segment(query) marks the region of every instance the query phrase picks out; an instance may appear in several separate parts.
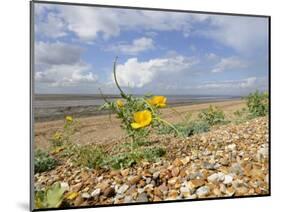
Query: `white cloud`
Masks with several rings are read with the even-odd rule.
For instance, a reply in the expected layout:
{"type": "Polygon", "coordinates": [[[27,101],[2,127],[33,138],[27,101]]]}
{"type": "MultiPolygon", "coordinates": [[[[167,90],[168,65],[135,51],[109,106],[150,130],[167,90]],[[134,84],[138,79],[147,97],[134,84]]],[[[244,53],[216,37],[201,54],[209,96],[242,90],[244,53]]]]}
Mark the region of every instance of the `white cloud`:
{"type": "Polygon", "coordinates": [[[80,60],[80,56],[83,51],[83,48],[73,45],[65,43],[59,42],[54,43],[46,42],[36,42],[35,45],[35,63],[40,64],[48,64],[52,65],[67,64],[74,64],[79,62],[80,60]]]}
{"type": "Polygon", "coordinates": [[[80,7],[67,5],[61,6],[57,5],[50,8],[42,6],[36,7],[35,11],[39,18],[36,27],[44,33],[52,37],[60,37],[65,35],[70,32],[75,34],[80,40],[88,42],[94,41],[100,36],[105,39],[118,36],[121,31],[133,30],[138,31],[142,30],[145,33],[156,33],[160,31],[177,31],[182,32],[183,36],[188,37],[192,35],[201,35],[213,39],[222,44],[230,47],[240,52],[251,52],[266,47],[268,35],[267,28],[267,19],[254,17],[218,15],[194,14],[171,12],[136,10],[109,8],[80,7]],[[48,9],[48,16],[46,20],[40,16],[48,9]],[[199,27],[197,23],[204,23],[204,28],[199,27]]]}
{"type": "Polygon", "coordinates": [[[132,41],[132,43],[121,43],[114,46],[112,46],[106,50],[120,52],[124,54],[133,55],[135,55],[141,52],[149,50],[154,48],[153,40],[150,38],[144,37],[140,37],[142,38],[138,38],[132,41]]]}
{"type": "Polygon", "coordinates": [[[209,24],[209,29],[199,30],[198,29],[197,33],[213,39],[220,43],[225,45],[231,47],[239,52],[247,53],[259,50],[267,47],[268,39],[267,41],[268,35],[268,30],[267,19],[263,18],[249,17],[227,16],[209,16],[210,23],[209,24]]]}
{"type": "Polygon", "coordinates": [[[98,78],[93,73],[89,72],[90,67],[88,65],[81,63],[76,63],[78,64],[70,65],[54,65],[50,66],[44,70],[42,71],[37,71],[35,74],[35,78],[36,82],[41,83],[47,83],[51,86],[67,86],[76,85],[82,83],[87,83],[96,82],[98,78]]]}
{"type": "Polygon", "coordinates": [[[42,34],[47,37],[56,38],[63,37],[67,35],[67,26],[65,21],[55,13],[48,13],[46,20],[42,20],[40,23],[35,25],[35,32],[38,33],[42,34]]]}
{"type": "Polygon", "coordinates": [[[36,42],[35,45],[35,78],[36,82],[41,83],[46,83],[51,86],[65,86],[76,85],[80,83],[89,83],[97,81],[97,76],[91,72],[91,66],[87,64],[81,60],[81,54],[84,50],[82,48],[69,44],[59,42],[53,43],[45,42],[36,42]]]}
{"type": "Polygon", "coordinates": [[[239,80],[228,80],[224,81],[216,82],[207,83],[202,85],[197,86],[196,88],[203,89],[201,88],[208,89],[223,89],[232,88],[230,89],[239,88],[252,88],[254,87],[256,82],[257,82],[257,78],[255,77],[250,77],[248,78],[247,78],[239,80]]]}
{"type": "Polygon", "coordinates": [[[222,72],[226,70],[231,70],[245,68],[247,67],[247,63],[244,61],[236,57],[229,57],[227,58],[221,58],[219,62],[215,65],[214,69],[213,69],[210,71],[214,73],[221,72],[222,72]]]}
{"type": "Polygon", "coordinates": [[[179,55],[171,57],[151,59],[147,61],[141,62],[136,58],[132,58],[128,59],[125,63],[117,66],[117,79],[121,86],[135,87],[139,88],[150,83],[154,80],[157,82],[157,78],[164,74],[175,74],[178,72],[189,71],[190,67],[196,63],[197,63],[197,59],[193,58],[186,57],[179,55]]]}
{"type": "Polygon", "coordinates": [[[207,59],[212,61],[215,60],[219,59],[219,56],[214,53],[208,53],[205,55],[207,59]]]}
{"type": "MultiPolygon", "coordinates": [[[[149,33],[157,31],[170,31],[174,30],[182,32],[184,36],[189,36],[193,22],[203,21],[209,17],[202,14],[193,15],[195,14],[179,13],[174,12],[172,13],[166,13],[155,11],[135,10],[121,9],[103,8],[68,6],[56,6],[55,15],[61,19],[56,21],[63,21],[66,25],[67,30],[74,33],[78,38],[84,41],[94,41],[98,36],[102,36],[105,39],[119,35],[121,30],[144,30],[149,33]]],[[[37,25],[43,25],[40,21],[37,25]]],[[[41,7],[40,13],[44,12],[41,7]]],[[[50,26],[52,28],[51,23],[50,26]]]]}

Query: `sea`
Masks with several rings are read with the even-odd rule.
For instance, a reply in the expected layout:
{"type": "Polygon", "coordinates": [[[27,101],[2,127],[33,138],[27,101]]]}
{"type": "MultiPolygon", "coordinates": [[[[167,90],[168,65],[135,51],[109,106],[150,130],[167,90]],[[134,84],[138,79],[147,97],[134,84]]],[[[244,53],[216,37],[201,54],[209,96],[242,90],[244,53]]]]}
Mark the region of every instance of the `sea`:
{"type": "MultiPolygon", "coordinates": [[[[109,101],[115,101],[121,97],[119,95],[107,94],[102,96],[99,94],[35,94],[33,100],[33,104],[32,106],[34,113],[35,120],[40,121],[44,121],[60,119],[66,115],[84,116],[95,115],[99,115],[105,113],[97,109],[105,102],[104,97],[109,101]]],[[[192,105],[193,104],[212,102],[232,100],[241,98],[240,96],[220,95],[165,95],[167,98],[167,105],[172,106],[192,105]]]]}

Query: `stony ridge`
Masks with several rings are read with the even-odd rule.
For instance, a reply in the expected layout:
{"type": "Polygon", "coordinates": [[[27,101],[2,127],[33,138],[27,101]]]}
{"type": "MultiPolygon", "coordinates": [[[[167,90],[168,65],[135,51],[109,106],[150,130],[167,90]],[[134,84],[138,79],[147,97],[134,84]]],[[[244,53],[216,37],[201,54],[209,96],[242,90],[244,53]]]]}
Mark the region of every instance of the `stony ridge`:
{"type": "Polygon", "coordinates": [[[35,187],[43,187],[58,181],[70,192],[78,192],[78,196],[69,202],[74,206],[83,206],[103,204],[114,204],[184,199],[208,198],[230,196],[262,195],[269,193],[268,182],[268,121],[267,117],[263,117],[254,119],[238,125],[233,124],[220,126],[207,133],[200,134],[187,138],[182,139],[171,136],[154,136],[152,139],[153,145],[164,145],[167,149],[167,156],[160,161],[155,163],[143,162],[130,168],[116,171],[102,169],[98,170],[82,169],[74,166],[68,161],[61,165],[50,171],[35,175],[35,187]]]}

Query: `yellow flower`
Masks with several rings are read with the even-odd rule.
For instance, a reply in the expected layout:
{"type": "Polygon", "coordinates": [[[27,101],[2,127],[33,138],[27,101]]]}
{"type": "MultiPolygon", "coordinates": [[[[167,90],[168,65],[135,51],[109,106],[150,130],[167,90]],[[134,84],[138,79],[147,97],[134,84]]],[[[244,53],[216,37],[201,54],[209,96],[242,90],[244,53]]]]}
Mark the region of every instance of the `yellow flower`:
{"type": "Polygon", "coordinates": [[[56,154],[62,151],[63,149],[64,151],[64,147],[58,147],[54,148],[51,152],[51,154],[56,154]]]}
{"type": "Polygon", "coordinates": [[[151,122],[152,121],[152,117],[151,112],[147,110],[142,110],[144,111],[141,111],[134,113],[134,121],[135,122],[131,123],[131,127],[135,129],[136,129],[148,126],[151,122]]]}
{"type": "Polygon", "coordinates": [[[53,136],[53,139],[56,140],[61,140],[62,138],[62,134],[60,132],[56,132],[53,136]]]}
{"type": "Polygon", "coordinates": [[[67,123],[72,123],[73,121],[73,117],[71,116],[66,116],[65,121],[66,119],[67,123]]]}
{"type": "Polygon", "coordinates": [[[121,100],[117,100],[116,103],[119,108],[123,107],[124,105],[123,101],[121,100]]]}
{"type": "Polygon", "coordinates": [[[166,102],[167,98],[163,96],[153,96],[152,98],[148,100],[149,104],[153,105],[157,107],[164,107],[166,106],[166,102]]]}

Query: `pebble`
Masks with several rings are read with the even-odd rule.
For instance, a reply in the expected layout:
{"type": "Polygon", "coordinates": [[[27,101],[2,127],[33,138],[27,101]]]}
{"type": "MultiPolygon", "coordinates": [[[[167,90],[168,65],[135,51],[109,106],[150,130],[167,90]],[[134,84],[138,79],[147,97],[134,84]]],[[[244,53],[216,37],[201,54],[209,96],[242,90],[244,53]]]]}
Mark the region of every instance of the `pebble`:
{"type": "Polygon", "coordinates": [[[220,164],[214,162],[214,163],[207,162],[203,162],[203,168],[210,170],[215,170],[219,168],[220,166],[220,164]]]}
{"type": "Polygon", "coordinates": [[[228,145],[226,149],[229,151],[233,151],[236,150],[236,144],[231,144],[229,145],[228,145]]]}
{"type": "Polygon", "coordinates": [[[223,183],[227,185],[232,183],[233,179],[234,178],[230,175],[226,175],[225,174],[223,183]]]}
{"type": "Polygon", "coordinates": [[[178,158],[174,160],[173,165],[177,167],[184,165],[183,164],[183,162],[179,159],[178,158]]]}
{"type": "Polygon", "coordinates": [[[124,203],[132,203],[133,202],[133,198],[130,196],[125,196],[124,201],[124,203]]]}
{"type": "Polygon", "coordinates": [[[188,187],[192,190],[197,188],[205,184],[205,181],[200,179],[193,179],[195,180],[190,180],[187,184],[188,187]]]}
{"type": "Polygon", "coordinates": [[[97,188],[99,189],[95,189],[91,194],[92,198],[93,196],[94,198],[99,196],[101,192],[101,189],[97,188]]]}
{"type": "Polygon", "coordinates": [[[126,192],[129,187],[128,185],[124,184],[121,186],[120,187],[117,191],[118,194],[122,194],[126,192]]]}
{"type": "Polygon", "coordinates": [[[189,196],[190,196],[191,190],[187,187],[183,186],[185,187],[181,187],[180,190],[181,195],[186,198],[189,196]]]}
{"type": "Polygon", "coordinates": [[[257,160],[260,161],[264,160],[264,159],[268,158],[268,148],[263,146],[260,147],[257,152],[257,160]]]}
{"type": "Polygon", "coordinates": [[[60,182],[62,187],[71,192],[78,192],[76,198],[65,200],[69,203],[75,206],[80,206],[92,204],[113,204],[169,200],[184,199],[193,199],[209,197],[239,196],[264,194],[268,194],[268,165],[267,161],[268,155],[268,145],[264,142],[268,142],[267,131],[267,122],[265,118],[259,118],[241,124],[228,126],[226,125],[218,126],[213,130],[209,132],[188,137],[180,140],[176,138],[163,136],[163,137],[171,140],[166,140],[161,138],[159,142],[168,142],[162,143],[170,147],[166,157],[162,158],[159,162],[149,162],[145,161],[128,168],[122,170],[94,169],[84,169],[71,165],[67,162],[50,171],[42,173],[35,174],[35,184],[36,188],[43,188],[56,182],[60,182]],[[248,134],[247,139],[244,139],[244,134],[248,134]],[[255,120],[255,127],[252,126],[255,120]],[[201,141],[202,136],[204,141],[201,141]]]}
{"type": "Polygon", "coordinates": [[[74,184],[76,185],[72,186],[71,190],[75,192],[76,192],[80,191],[83,185],[82,183],[77,183],[79,184],[74,184]]]}
{"type": "Polygon", "coordinates": [[[100,188],[101,190],[102,191],[103,191],[110,186],[109,182],[107,181],[103,181],[105,182],[102,182],[96,185],[96,188],[100,188]]]}
{"type": "Polygon", "coordinates": [[[183,164],[184,165],[188,164],[190,161],[191,160],[189,156],[188,156],[183,159],[181,159],[181,161],[183,164]]]}
{"type": "Polygon", "coordinates": [[[66,182],[61,182],[61,189],[62,187],[65,191],[69,191],[70,188],[68,183],[66,182]]]}
{"type": "Polygon", "coordinates": [[[160,175],[160,171],[155,171],[157,172],[154,172],[152,176],[154,178],[152,179],[157,179],[160,175]]]}
{"type": "Polygon", "coordinates": [[[91,198],[91,195],[89,193],[85,192],[86,193],[82,193],[81,197],[82,195],[82,198],[87,199],[91,198]]]}
{"type": "Polygon", "coordinates": [[[103,193],[105,195],[103,196],[109,197],[113,197],[115,194],[115,189],[111,187],[109,187],[105,189],[103,193]]]}
{"type": "Polygon", "coordinates": [[[178,176],[180,171],[178,167],[176,167],[172,169],[172,175],[173,177],[177,177],[178,176]]]}
{"type": "Polygon", "coordinates": [[[196,190],[196,194],[200,197],[205,196],[209,194],[210,190],[208,186],[203,186],[201,187],[196,190]]]}
{"type": "Polygon", "coordinates": [[[129,169],[123,169],[125,170],[121,170],[121,174],[123,177],[127,177],[129,173],[129,169]]]}
{"type": "Polygon", "coordinates": [[[140,180],[141,178],[138,176],[130,176],[129,175],[128,180],[131,185],[137,184],[140,180]]]}
{"type": "Polygon", "coordinates": [[[146,193],[144,192],[140,194],[139,194],[136,200],[136,202],[148,202],[148,198],[146,193]]]}
{"type": "Polygon", "coordinates": [[[232,164],[232,165],[230,169],[231,172],[237,175],[243,175],[243,171],[241,165],[239,163],[236,163],[232,164]]]}
{"type": "Polygon", "coordinates": [[[220,173],[215,173],[211,175],[207,178],[208,182],[216,183],[224,181],[225,177],[225,175],[223,173],[219,172],[220,173]]]}

